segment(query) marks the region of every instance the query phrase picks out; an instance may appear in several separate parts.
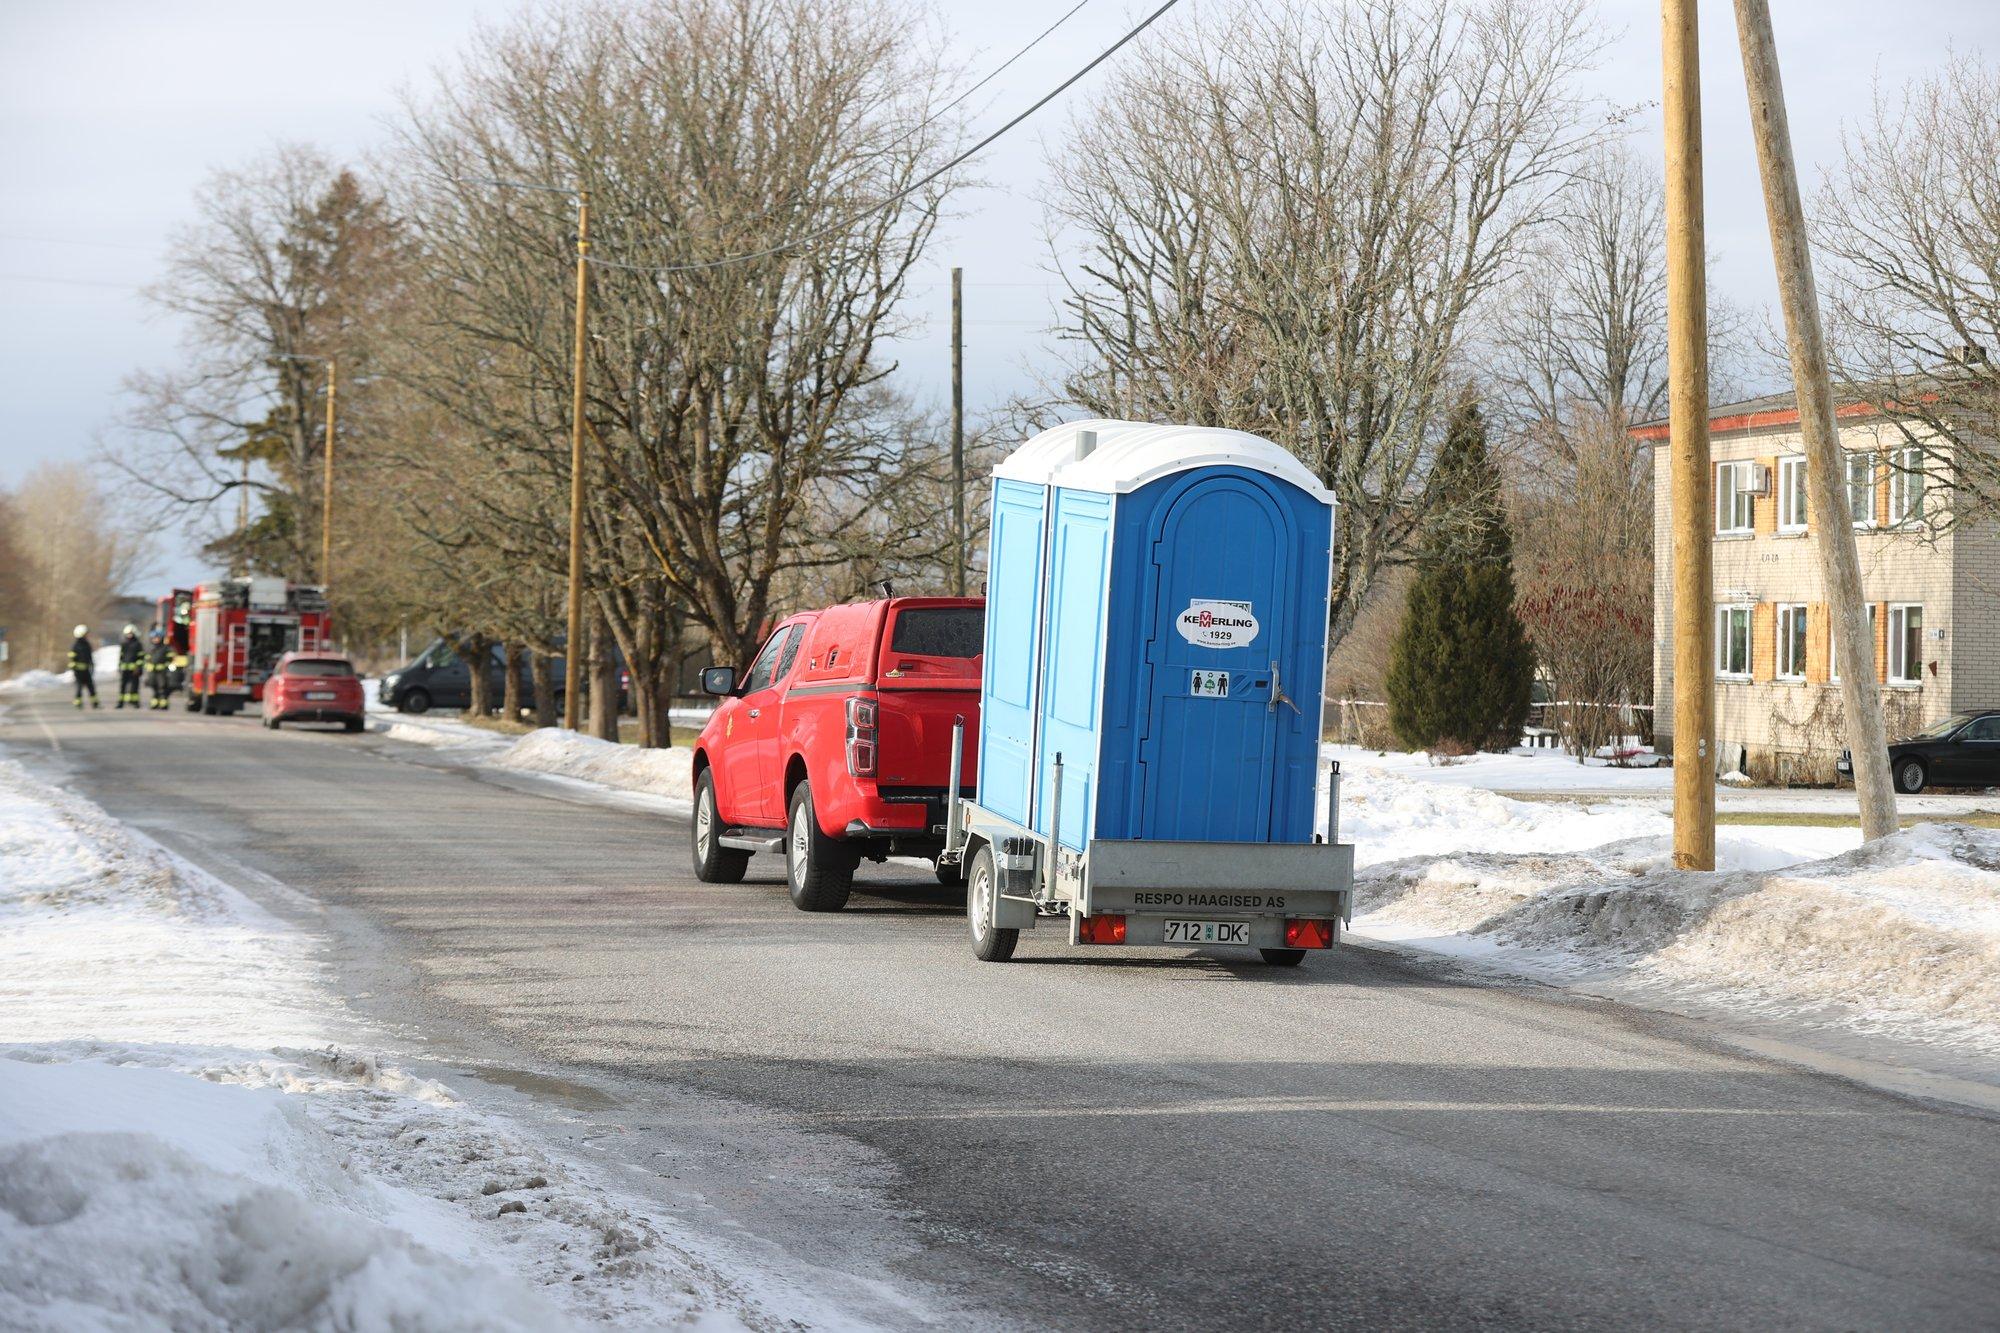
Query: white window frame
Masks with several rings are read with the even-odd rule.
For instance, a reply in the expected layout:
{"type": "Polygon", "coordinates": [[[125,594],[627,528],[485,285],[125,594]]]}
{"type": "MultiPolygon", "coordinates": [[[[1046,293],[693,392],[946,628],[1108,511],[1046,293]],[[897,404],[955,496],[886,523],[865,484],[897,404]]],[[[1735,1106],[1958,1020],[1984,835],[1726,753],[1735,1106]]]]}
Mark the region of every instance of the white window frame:
{"type": "Polygon", "coordinates": [[[1778,458],[1776,465],[1776,488],[1778,496],[1777,522],[1776,529],[1782,533],[1802,533],[1807,530],[1809,513],[1806,498],[1806,459],[1803,454],[1778,458]],[[1792,517],[1795,506],[1797,511],[1796,520],[1792,517]]]}
{"type": "Polygon", "coordinates": [[[1751,680],[1754,661],[1754,604],[1725,604],[1716,607],[1715,677],[1719,680],[1751,680]],[[1742,643],[1745,650],[1740,670],[1731,670],[1727,662],[1731,637],[1731,620],[1739,613],[1743,619],[1742,643]]]}
{"type": "Polygon", "coordinates": [[[1718,536],[1748,535],[1754,532],[1754,496],[1748,492],[1755,463],[1747,460],[1717,464],[1715,471],[1715,531],[1718,536]],[[1728,516],[1732,521],[1736,516],[1734,508],[1743,509],[1743,521],[1740,525],[1725,522],[1723,477],[1726,472],[1730,477],[1728,495],[1732,510],[1728,516]]]}
{"type": "Polygon", "coordinates": [[[1890,454],[1891,470],[1889,478],[1888,519],[1890,526],[1905,526],[1923,519],[1927,487],[1927,476],[1923,467],[1923,450],[1913,446],[1895,450],[1890,454]]]}
{"type": "MultiPolygon", "coordinates": [[[[1837,637],[1831,605],[1828,609],[1828,674],[1830,682],[1836,682],[1840,679],[1838,666],[1837,637]]],[[[1877,608],[1874,602],[1864,604],[1867,618],[1871,661],[1876,640],[1877,608]]]]}
{"type": "Polygon", "coordinates": [[[1857,529],[1872,528],[1876,526],[1875,510],[1877,475],[1879,468],[1877,455],[1872,451],[1856,451],[1848,452],[1845,459],[1845,477],[1853,525],[1857,529]],[[1865,464],[1866,474],[1863,484],[1865,491],[1864,503],[1857,505],[1855,467],[1857,463],[1865,464]]]}
{"type": "Polygon", "coordinates": [[[1780,604],[1775,607],[1774,624],[1774,678],[1783,681],[1799,682],[1805,679],[1808,648],[1809,612],[1806,604],[1780,604]]]}
{"type": "Polygon", "coordinates": [[[1888,644],[1887,683],[1894,685],[1918,685],[1922,684],[1923,654],[1921,648],[1923,629],[1923,605],[1919,603],[1896,603],[1890,605],[1888,611],[1889,640],[1888,644]],[[1916,611],[1918,652],[1915,663],[1908,662],[1908,624],[1910,611],[1916,611]]]}

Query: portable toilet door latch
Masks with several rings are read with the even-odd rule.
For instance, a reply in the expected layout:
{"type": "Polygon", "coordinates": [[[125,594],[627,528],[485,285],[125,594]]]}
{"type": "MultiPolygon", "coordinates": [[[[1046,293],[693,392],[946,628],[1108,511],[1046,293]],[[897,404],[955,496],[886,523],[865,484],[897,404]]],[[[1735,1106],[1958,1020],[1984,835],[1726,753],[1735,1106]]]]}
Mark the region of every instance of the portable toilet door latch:
{"type": "Polygon", "coordinates": [[[1271,684],[1271,695],[1267,706],[1270,712],[1274,713],[1281,702],[1302,716],[1302,711],[1293,699],[1284,693],[1282,688],[1279,662],[1274,660],[1270,662],[1271,684]]]}

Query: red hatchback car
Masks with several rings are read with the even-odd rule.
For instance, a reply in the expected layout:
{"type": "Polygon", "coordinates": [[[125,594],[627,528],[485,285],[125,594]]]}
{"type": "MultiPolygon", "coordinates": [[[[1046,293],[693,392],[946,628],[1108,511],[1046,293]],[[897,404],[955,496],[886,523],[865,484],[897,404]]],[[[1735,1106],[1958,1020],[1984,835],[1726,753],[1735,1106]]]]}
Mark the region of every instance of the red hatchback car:
{"type": "Polygon", "coordinates": [[[291,652],[280,658],[266,684],[262,705],[264,727],[275,730],[284,722],[340,722],[348,732],[360,732],[364,725],[365,702],[361,678],[349,659],[320,652],[291,652]]]}

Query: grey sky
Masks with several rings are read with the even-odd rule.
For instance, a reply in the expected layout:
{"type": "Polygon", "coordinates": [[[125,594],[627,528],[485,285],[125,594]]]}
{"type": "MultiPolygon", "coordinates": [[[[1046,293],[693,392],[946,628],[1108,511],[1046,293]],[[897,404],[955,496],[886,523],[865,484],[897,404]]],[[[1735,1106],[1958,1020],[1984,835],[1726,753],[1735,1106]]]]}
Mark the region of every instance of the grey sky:
{"type": "MultiPolygon", "coordinates": [[[[188,217],[191,192],[212,167],[237,163],[281,140],[307,140],[355,156],[379,141],[400,87],[450,57],[481,15],[504,18],[519,5],[468,0],[347,0],[338,6],[280,8],[244,0],[0,0],[0,410],[0,486],[14,483],[40,460],[87,457],[128,370],[172,361],[177,331],[148,312],[134,290],[154,276],[166,236],[188,217]]],[[[1054,105],[978,164],[988,187],[964,196],[912,304],[937,334],[909,345],[903,359],[920,389],[940,395],[947,384],[948,267],[967,268],[968,410],[976,411],[1023,386],[1040,355],[1048,302],[1036,191],[1042,139],[1060,127],[1065,109],[1054,105]]],[[[1948,46],[2000,55],[2000,8],[1990,0],[1773,0],[1798,148],[1811,176],[1837,152],[1839,121],[1864,107],[1874,77],[1891,88],[1934,67],[1948,46]]],[[[1747,305],[1765,305],[1774,289],[1728,0],[1702,0],[1709,223],[1717,286],[1747,305]]],[[[1603,0],[1600,12],[1615,40],[1598,81],[1605,97],[1642,109],[1635,142],[1658,160],[1658,0],[1603,0]]],[[[1060,34],[992,83],[981,125],[998,124],[1117,36],[1136,11],[1121,0],[1094,0],[1060,34]]],[[[939,9],[970,69],[984,74],[1074,0],[940,0],[939,9]]],[[[163,552],[161,578],[188,579],[201,571],[183,552],[163,552]]]]}

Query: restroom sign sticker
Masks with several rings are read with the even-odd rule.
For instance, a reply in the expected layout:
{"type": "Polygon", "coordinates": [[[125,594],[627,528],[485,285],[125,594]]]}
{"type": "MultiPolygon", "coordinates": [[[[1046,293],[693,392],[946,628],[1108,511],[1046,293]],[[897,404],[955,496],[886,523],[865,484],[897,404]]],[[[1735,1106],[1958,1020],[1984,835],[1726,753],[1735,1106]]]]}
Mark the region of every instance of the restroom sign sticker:
{"type": "Polygon", "coordinates": [[[1249,646],[1259,634],[1259,625],[1250,602],[1192,599],[1186,610],[1177,617],[1176,627],[1183,638],[1194,645],[1223,649],[1249,646]]]}

